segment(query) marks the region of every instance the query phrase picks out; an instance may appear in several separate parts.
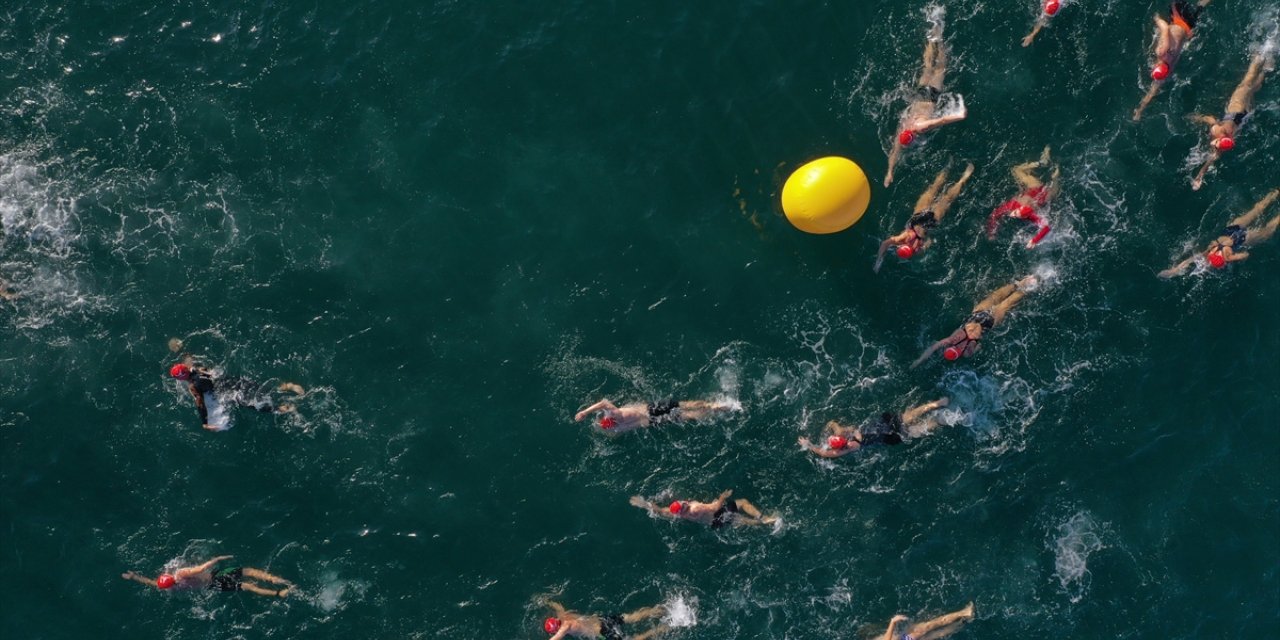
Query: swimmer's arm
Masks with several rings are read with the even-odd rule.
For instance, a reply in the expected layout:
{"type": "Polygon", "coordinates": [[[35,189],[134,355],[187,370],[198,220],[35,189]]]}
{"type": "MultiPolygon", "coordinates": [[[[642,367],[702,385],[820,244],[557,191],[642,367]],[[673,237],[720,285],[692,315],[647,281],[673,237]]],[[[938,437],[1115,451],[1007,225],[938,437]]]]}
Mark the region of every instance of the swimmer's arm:
{"type": "Polygon", "coordinates": [[[813,454],[823,458],[832,459],[837,458],[852,452],[857,448],[853,443],[846,449],[839,451],[817,446],[806,438],[802,437],[798,441],[806,450],[813,454]]]}
{"type": "Polygon", "coordinates": [[[229,555],[216,557],[197,566],[193,567],[186,567],[178,569],[174,575],[179,578],[201,573],[209,570],[219,562],[233,558],[234,557],[229,555]]]}
{"type": "Polygon", "coordinates": [[[963,333],[963,327],[947,338],[936,342],[923,352],[921,356],[916,361],[912,363],[911,368],[915,368],[927,360],[938,350],[952,343],[955,338],[957,333],[963,333]]]}
{"type": "Polygon", "coordinates": [[[883,263],[885,255],[889,247],[895,243],[894,238],[888,238],[882,242],[879,248],[876,261],[872,272],[878,273],[883,263]]]}
{"type": "Polygon", "coordinates": [[[630,505],[644,509],[654,516],[665,517],[670,517],[670,512],[653,502],[646,500],[640,496],[633,496],[630,500],[630,505]]]}
{"type": "Polygon", "coordinates": [[[921,132],[964,120],[968,114],[965,113],[943,116],[918,123],[916,131],[921,132]]]}
{"type": "Polygon", "coordinates": [[[555,635],[551,636],[550,640],[561,640],[567,636],[568,632],[568,627],[563,625],[555,635]]]}
{"type": "Polygon", "coordinates": [[[1160,272],[1158,276],[1166,279],[1181,275],[1185,272],[1186,268],[1196,260],[1194,256],[1184,260],[1165,270],[1160,272]]]}
{"type": "Polygon", "coordinates": [[[582,410],[575,415],[575,421],[579,422],[586,418],[590,414],[600,410],[617,411],[617,407],[607,399],[602,399],[602,400],[582,410]]]}
{"type": "Polygon", "coordinates": [[[1216,152],[1213,152],[1206,161],[1192,182],[1192,186],[1193,190],[1199,190],[1203,184],[1203,180],[1210,168],[1216,161],[1218,156],[1216,152]]]}
{"type": "Polygon", "coordinates": [[[121,575],[122,579],[130,580],[149,586],[155,586],[155,579],[150,578],[143,576],[131,571],[128,571],[121,575]]]}
{"type": "Polygon", "coordinates": [[[1219,121],[1216,117],[1202,114],[1196,114],[1192,116],[1192,121],[1212,126],[1219,124],[1219,121]]]}
{"type": "Polygon", "coordinates": [[[1023,47],[1029,47],[1033,42],[1036,37],[1046,24],[1045,18],[1041,17],[1035,24],[1032,31],[1023,39],[1022,44],[1023,47]]]}
{"type": "Polygon", "coordinates": [[[1231,262],[1242,261],[1248,259],[1249,255],[1248,251],[1233,251],[1230,256],[1225,258],[1226,262],[1230,263],[1231,262]]]}
{"type": "Polygon", "coordinates": [[[552,609],[552,610],[555,615],[555,617],[560,618],[566,613],[566,609],[562,605],[557,602],[548,600],[545,605],[552,609]]]}
{"type": "Polygon", "coordinates": [[[891,142],[892,148],[889,155],[887,172],[884,182],[884,186],[889,187],[893,180],[894,169],[899,159],[901,151],[901,146],[896,139],[891,142]]]}
{"type": "Polygon", "coordinates": [[[900,615],[895,615],[891,620],[885,634],[881,640],[894,640],[895,630],[896,626],[900,623],[906,621],[907,617],[900,615]]]}

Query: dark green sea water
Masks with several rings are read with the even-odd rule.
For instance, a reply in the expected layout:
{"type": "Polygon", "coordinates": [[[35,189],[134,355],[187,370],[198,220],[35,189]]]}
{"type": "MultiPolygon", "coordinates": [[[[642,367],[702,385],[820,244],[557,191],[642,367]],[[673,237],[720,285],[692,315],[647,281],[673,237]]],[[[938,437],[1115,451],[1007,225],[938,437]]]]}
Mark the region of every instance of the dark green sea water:
{"type": "Polygon", "coordinates": [[[1219,111],[1278,12],[1272,0],[1214,2],[1176,76],[1139,126],[1127,121],[1144,88],[1153,2],[1110,0],[1069,2],[1032,49],[1017,46],[1036,15],[1036,2],[947,2],[953,89],[965,95],[971,119],[931,136],[853,230],[826,238],[795,232],[777,210],[782,180],[802,162],[830,153],[856,158],[879,183],[887,144],[923,46],[923,2],[359,2],[247,0],[6,0],[0,12],[0,276],[24,294],[0,316],[0,638],[540,638],[545,593],[576,610],[605,613],[665,601],[677,606],[678,638],[867,638],[897,612],[927,617],[977,601],[979,617],[959,638],[1280,638],[1280,282],[1280,242],[1225,272],[1165,283],[1153,275],[1280,183],[1280,77],[1272,77],[1237,148],[1199,193],[1187,187],[1199,131],[1184,115],[1219,111]],[[231,432],[203,433],[185,392],[167,378],[170,337],[230,372],[263,380],[295,380],[313,390],[290,418],[240,413],[231,432]],[[825,465],[800,453],[794,442],[833,418],[854,419],[949,394],[962,425],[915,443],[825,465]],[[980,239],[985,213],[1012,192],[1007,167],[1033,158],[1051,143],[1067,175],[1050,242],[1029,254],[1010,231],[994,243],[980,239]],[[608,438],[572,422],[574,411],[599,397],[649,401],[667,396],[738,398],[745,412],[719,422],[608,438]],[[224,553],[299,582],[290,599],[160,593],[118,578],[224,553]],[[870,272],[878,239],[901,226],[921,188],[951,159],[980,169],[926,258],[870,272]],[[1051,280],[966,362],[906,368],[928,341],[947,335],[984,293],[1032,269],[1051,280]],[[782,530],[716,533],[648,518],[626,503],[631,494],[709,499],[726,487],[785,518],[782,530]]]}

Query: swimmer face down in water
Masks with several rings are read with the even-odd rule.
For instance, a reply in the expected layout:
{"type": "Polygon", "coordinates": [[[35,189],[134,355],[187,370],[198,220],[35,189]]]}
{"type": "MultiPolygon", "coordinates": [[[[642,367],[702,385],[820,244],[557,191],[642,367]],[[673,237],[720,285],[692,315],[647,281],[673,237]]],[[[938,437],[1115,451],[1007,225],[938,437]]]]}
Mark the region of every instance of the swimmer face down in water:
{"type": "Polygon", "coordinates": [[[947,337],[931,345],[911,366],[915,368],[924,362],[936,351],[943,350],[945,360],[952,361],[973,355],[979,349],[979,343],[985,332],[1002,323],[1007,313],[1030,292],[1037,288],[1038,282],[1035,276],[1027,276],[1018,282],[1006,285],[987,296],[974,307],[971,315],[960,328],[947,337]]]}
{"type": "Polygon", "coordinates": [[[927,237],[928,233],[938,225],[973,174],[974,166],[970,163],[958,181],[943,192],[943,187],[948,177],[949,169],[940,172],[928,189],[920,196],[904,231],[893,236],[881,243],[873,270],[876,274],[881,268],[886,251],[891,247],[896,247],[895,252],[899,258],[906,260],[916,256],[930,246],[933,240],[927,237]]]}
{"type": "Polygon", "coordinates": [[[1061,0],[1043,0],[1042,5],[1042,9],[1032,30],[1022,41],[1022,47],[1029,47],[1043,28],[1047,26],[1049,22],[1059,11],[1061,7],[1061,0]]]}
{"type": "Polygon", "coordinates": [[[172,574],[163,574],[153,579],[129,571],[122,574],[121,578],[165,590],[174,589],[186,591],[201,590],[210,590],[222,592],[246,591],[257,595],[285,598],[294,584],[286,580],[262,570],[250,567],[235,567],[214,570],[216,565],[234,556],[220,556],[198,565],[179,568],[172,574]],[[282,586],[275,589],[265,587],[244,578],[282,586]]]}
{"type": "MultiPolygon", "coordinates": [[[[259,384],[242,378],[226,378],[217,375],[207,368],[193,364],[190,358],[186,358],[181,362],[174,364],[170,369],[170,377],[186,383],[189,392],[193,397],[204,429],[216,431],[217,427],[208,424],[208,411],[204,398],[204,393],[212,393],[228,399],[241,406],[249,407],[263,413],[292,413],[296,408],[290,403],[275,405],[259,384]]],[[[306,392],[300,385],[290,382],[284,382],[277,387],[277,392],[287,392],[299,397],[306,392]]]]}
{"type": "Polygon", "coordinates": [[[1010,172],[1022,189],[1013,197],[994,209],[989,218],[987,228],[988,239],[994,239],[1000,223],[1006,218],[1024,221],[1036,225],[1039,230],[1025,246],[1029,249],[1034,248],[1047,236],[1051,229],[1049,223],[1039,215],[1060,192],[1060,167],[1051,161],[1050,148],[1046,146],[1039,160],[1017,165],[1010,172]],[[1041,181],[1032,170],[1052,166],[1052,170],[1047,184],[1041,181]]]}
{"type": "Polygon", "coordinates": [[[678,500],[665,505],[650,501],[640,496],[633,496],[630,500],[631,505],[645,510],[656,516],[669,519],[688,520],[716,529],[720,529],[726,526],[747,525],[771,525],[778,521],[777,515],[764,516],[757,506],[744,499],[731,500],[732,489],[722,493],[713,502],[702,502],[687,500],[678,500]]]}
{"type": "Polygon", "coordinates": [[[942,424],[933,413],[949,405],[949,398],[943,398],[910,408],[900,414],[892,412],[886,412],[880,415],[878,420],[861,427],[842,425],[834,420],[827,423],[823,433],[825,440],[823,446],[814,445],[806,436],[798,439],[799,444],[812,454],[825,458],[838,458],[858,451],[865,447],[877,445],[895,445],[903,443],[907,439],[928,436],[942,424]]]}
{"type": "Polygon", "coordinates": [[[885,634],[879,640],[939,640],[957,632],[975,617],[974,603],[970,602],[964,609],[913,625],[905,632],[900,633],[900,627],[909,621],[908,617],[901,615],[895,615],[891,620],[885,634]]]}
{"type": "Polygon", "coordinates": [[[1201,253],[1191,256],[1158,274],[1161,279],[1184,275],[1190,266],[1202,259],[1215,269],[1224,269],[1227,264],[1248,259],[1249,254],[1246,248],[1269,240],[1280,227],[1280,213],[1261,226],[1256,224],[1264,213],[1280,196],[1280,188],[1270,192],[1246,213],[1232,220],[1219,236],[1201,253]]]}
{"type": "Polygon", "coordinates": [[[1176,65],[1186,45],[1192,37],[1194,28],[1203,10],[1212,0],[1202,0],[1194,6],[1185,0],[1177,0],[1171,4],[1171,17],[1167,21],[1158,14],[1154,17],[1156,28],[1154,59],[1151,73],[1152,85],[1133,114],[1133,121],[1139,121],[1144,111],[1156,96],[1176,65]]]}
{"type": "Polygon", "coordinates": [[[966,119],[967,111],[962,105],[959,113],[940,116],[936,115],[939,98],[943,92],[947,61],[947,48],[943,40],[943,22],[939,17],[933,21],[928,35],[923,58],[923,68],[917,83],[916,94],[907,109],[903,112],[894,140],[892,140],[884,186],[889,186],[894,178],[894,171],[904,148],[914,143],[918,136],[930,130],[966,119]]]}
{"type": "Polygon", "coordinates": [[[627,636],[623,627],[662,616],[667,610],[661,605],[644,608],[629,613],[600,616],[596,615],[585,615],[569,611],[557,602],[548,600],[544,604],[552,610],[552,615],[543,620],[543,631],[550,635],[550,640],[560,640],[571,637],[593,640],[649,640],[669,630],[667,626],[660,624],[640,634],[627,636]]]}
{"type": "Polygon", "coordinates": [[[1267,73],[1275,69],[1276,51],[1268,49],[1254,56],[1244,77],[1231,96],[1224,116],[1220,119],[1206,115],[1193,116],[1194,120],[1208,126],[1209,148],[1209,155],[1192,181],[1192,190],[1199,190],[1208,171],[1217,160],[1236,146],[1236,138],[1243,124],[1250,114],[1253,108],[1255,96],[1262,86],[1267,73]]]}
{"type": "Polygon", "coordinates": [[[596,424],[602,429],[612,433],[620,433],[636,429],[663,424],[705,420],[722,413],[738,410],[740,406],[736,403],[721,401],[680,401],[668,400],[651,404],[634,403],[617,406],[607,399],[602,400],[578,412],[573,420],[581,422],[593,413],[600,412],[600,417],[596,424]]]}

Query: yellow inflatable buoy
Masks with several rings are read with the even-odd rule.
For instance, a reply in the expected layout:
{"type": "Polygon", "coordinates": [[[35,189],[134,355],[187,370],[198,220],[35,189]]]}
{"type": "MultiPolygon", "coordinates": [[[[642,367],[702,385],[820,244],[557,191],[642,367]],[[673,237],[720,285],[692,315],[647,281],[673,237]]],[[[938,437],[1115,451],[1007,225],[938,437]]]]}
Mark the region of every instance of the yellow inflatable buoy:
{"type": "Polygon", "coordinates": [[[863,215],[869,206],[871,194],[869,182],[863,170],[851,160],[840,157],[825,157],[808,163],[796,170],[787,180],[782,191],[782,208],[789,221],[798,229],[812,234],[828,234],[840,232],[855,224],[863,215]]]}

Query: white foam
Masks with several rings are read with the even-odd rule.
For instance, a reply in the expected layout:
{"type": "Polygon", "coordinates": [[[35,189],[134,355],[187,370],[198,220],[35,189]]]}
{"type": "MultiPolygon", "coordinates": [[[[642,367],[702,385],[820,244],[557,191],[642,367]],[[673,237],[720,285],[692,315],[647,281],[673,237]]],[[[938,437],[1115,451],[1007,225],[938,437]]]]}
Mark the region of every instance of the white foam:
{"type": "Polygon", "coordinates": [[[663,621],[665,625],[676,628],[694,627],[697,623],[697,597],[688,597],[682,594],[676,594],[663,603],[666,611],[663,621]]]}
{"type": "Polygon", "coordinates": [[[1055,559],[1055,574],[1062,588],[1073,603],[1079,602],[1087,593],[1092,576],[1088,570],[1088,560],[1091,555],[1105,546],[1102,540],[1099,527],[1088,512],[1081,511],[1057,526],[1056,535],[1050,542],[1055,559]]]}

